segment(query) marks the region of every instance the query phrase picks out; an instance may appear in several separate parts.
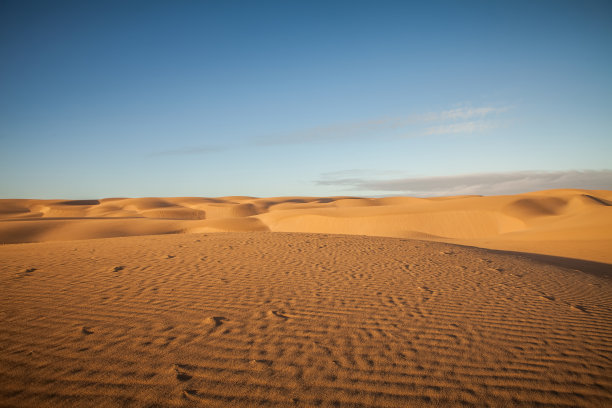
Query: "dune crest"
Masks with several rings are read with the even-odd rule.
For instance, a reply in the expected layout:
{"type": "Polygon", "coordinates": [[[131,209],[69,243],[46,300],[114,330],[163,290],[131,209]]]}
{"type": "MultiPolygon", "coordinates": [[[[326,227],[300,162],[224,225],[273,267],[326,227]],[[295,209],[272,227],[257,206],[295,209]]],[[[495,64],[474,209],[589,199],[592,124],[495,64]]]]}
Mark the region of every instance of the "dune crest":
{"type": "Polygon", "coordinates": [[[282,197],[260,198],[241,196],[210,198],[185,197],[163,198],[119,198],[79,200],[0,200],[0,243],[16,243],[174,233],[256,231],[326,233],[427,239],[483,247],[571,257],[600,262],[612,263],[612,237],[612,192],[603,190],[569,190],[551,190],[506,196],[464,196],[425,198],[401,197],[375,198],[343,197],[282,197]]]}

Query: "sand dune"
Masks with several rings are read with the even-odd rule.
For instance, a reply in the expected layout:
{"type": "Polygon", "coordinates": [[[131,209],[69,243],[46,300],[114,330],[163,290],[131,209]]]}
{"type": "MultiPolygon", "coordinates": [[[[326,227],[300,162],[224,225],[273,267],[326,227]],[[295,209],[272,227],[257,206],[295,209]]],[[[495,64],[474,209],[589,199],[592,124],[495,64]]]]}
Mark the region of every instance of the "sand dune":
{"type": "MultiPolygon", "coordinates": [[[[195,406],[325,406],[380,407],[434,406],[551,406],[560,407],[611,406],[612,397],[612,280],[519,257],[449,244],[380,237],[314,234],[248,232],[244,233],[181,234],[3,245],[0,253],[0,406],[190,407],[195,406]]],[[[47,221],[6,221],[10,225],[62,222],[68,224],[53,233],[76,234],[80,229],[93,231],[124,220],[55,220],[47,221]]],[[[173,228],[174,220],[135,219],[128,228],[173,228]]]]}
{"type": "Polygon", "coordinates": [[[283,197],[261,198],[241,196],[213,198],[118,198],[95,200],[0,200],[0,243],[16,243],[172,233],[259,231],[347,234],[433,240],[482,247],[561,256],[612,264],[612,191],[568,190],[550,190],[510,196],[464,196],[429,198],[396,197],[382,198],[332,197],[283,197]]]}
{"type": "Polygon", "coordinates": [[[581,407],[612,406],[612,191],[555,190],[510,196],[485,197],[473,196],[430,198],[393,197],[385,198],[327,197],[114,198],[85,200],[0,200],[0,243],[0,268],[0,406],[72,407],[310,406],[389,407],[426,406],[552,406],[581,407]]]}

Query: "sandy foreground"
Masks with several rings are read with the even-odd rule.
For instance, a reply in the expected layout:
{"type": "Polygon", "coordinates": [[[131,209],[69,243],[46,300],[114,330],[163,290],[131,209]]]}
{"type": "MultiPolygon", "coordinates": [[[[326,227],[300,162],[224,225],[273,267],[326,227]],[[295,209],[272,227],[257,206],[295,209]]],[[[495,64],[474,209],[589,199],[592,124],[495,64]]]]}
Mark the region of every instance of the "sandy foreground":
{"type": "Polygon", "coordinates": [[[349,406],[364,407],[449,406],[612,406],[612,191],[555,190],[514,196],[422,199],[400,197],[377,199],[339,198],[158,198],[73,201],[51,200],[0,200],[0,256],[0,406],[349,406]]]}

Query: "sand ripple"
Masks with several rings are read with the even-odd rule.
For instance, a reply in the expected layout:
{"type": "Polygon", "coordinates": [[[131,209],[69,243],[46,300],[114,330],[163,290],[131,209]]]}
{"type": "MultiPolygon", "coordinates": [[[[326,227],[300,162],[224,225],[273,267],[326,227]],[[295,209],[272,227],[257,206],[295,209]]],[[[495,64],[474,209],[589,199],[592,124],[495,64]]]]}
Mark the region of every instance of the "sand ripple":
{"type": "Polygon", "coordinates": [[[478,406],[612,406],[612,282],[604,278],[492,251],[404,239],[337,235],[254,232],[149,236],[0,246],[0,398],[7,406],[328,406],[391,407],[453,405],[478,406]]]}

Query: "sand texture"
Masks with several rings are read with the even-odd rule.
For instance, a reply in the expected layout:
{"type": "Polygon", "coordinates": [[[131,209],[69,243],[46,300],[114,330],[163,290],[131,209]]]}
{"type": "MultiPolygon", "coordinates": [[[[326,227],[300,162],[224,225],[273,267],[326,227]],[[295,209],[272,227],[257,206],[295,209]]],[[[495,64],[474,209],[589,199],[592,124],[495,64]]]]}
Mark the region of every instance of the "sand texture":
{"type": "Polygon", "coordinates": [[[411,198],[291,197],[155,198],[83,200],[0,200],[0,265],[0,406],[5,407],[220,407],[233,406],[324,407],[513,406],[612,407],[612,191],[554,190],[512,196],[480,197],[411,198]]]}
{"type": "Polygon", "coordinates": [[[611,279],[500,252],[441,243],[382,237],[298,233],[236,232],[127,237],[8,245],[0,246],[0,406],[56,407],[293,406],[405,407],[410,406],[540,406],[571,407],[612,405],[612,283],[611,279]]]}

